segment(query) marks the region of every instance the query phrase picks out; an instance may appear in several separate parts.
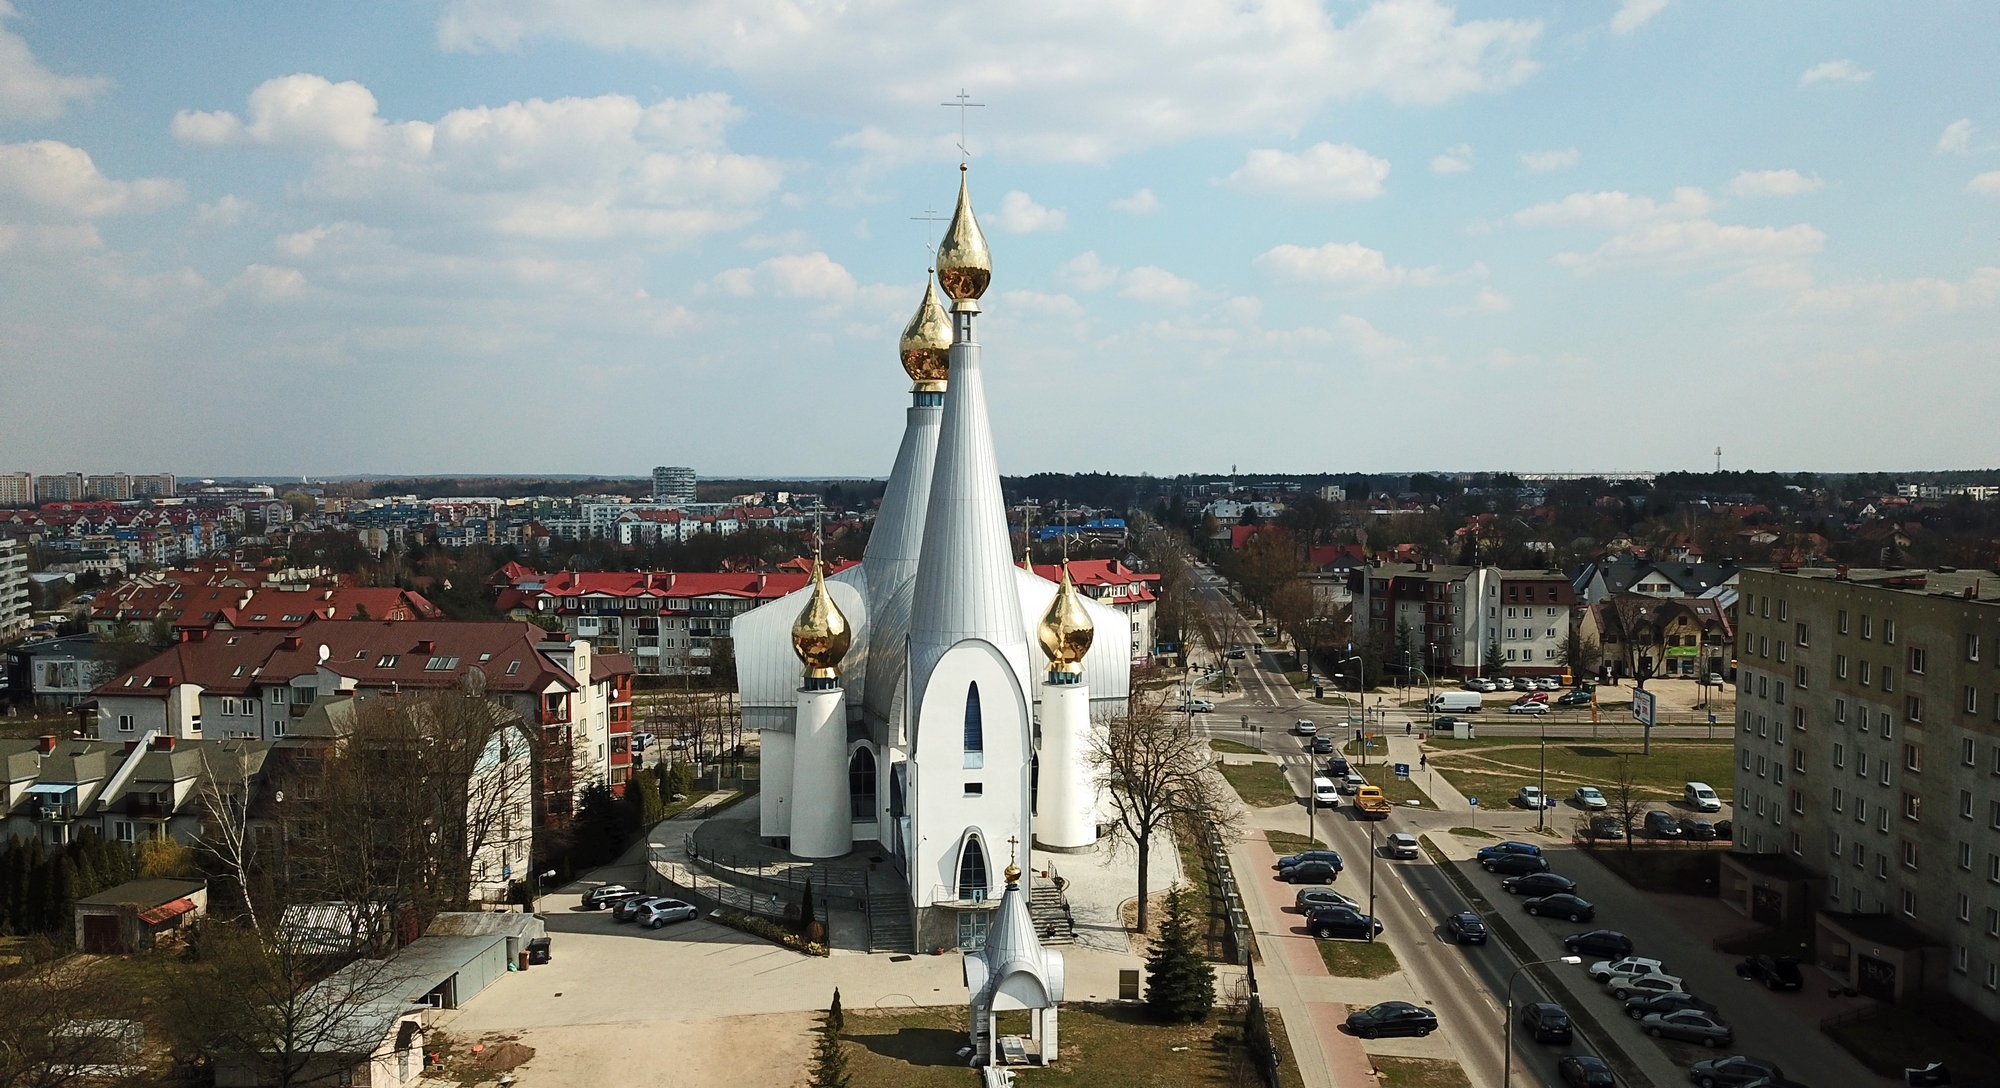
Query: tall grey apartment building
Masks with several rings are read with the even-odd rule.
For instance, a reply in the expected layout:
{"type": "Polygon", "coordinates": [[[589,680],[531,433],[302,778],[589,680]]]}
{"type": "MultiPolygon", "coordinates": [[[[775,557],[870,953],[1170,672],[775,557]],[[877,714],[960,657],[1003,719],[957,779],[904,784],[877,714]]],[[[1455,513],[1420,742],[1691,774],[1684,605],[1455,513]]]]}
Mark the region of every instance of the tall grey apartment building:
{"type": "Polygon", "coordinates": [[[653,503],[667,505],[688,505],[696,502],[696,475],[692,467],[678,466],[660,466],[654,468],[652,473],[653,503]]]}
{"type": "Polygon", "coordinates": [[[1918,990],[1945,990],[1992,1018],[2000,1019],[2000,573],[1984,571],[1831,568],[1741,572],[1738,636],[1738,761],[1735,796],[1736,850],[1788,856],[1816,875],[1818,952],[1821,962],[1850,969],[1858,986],[1901,997],[1918,990]]]}

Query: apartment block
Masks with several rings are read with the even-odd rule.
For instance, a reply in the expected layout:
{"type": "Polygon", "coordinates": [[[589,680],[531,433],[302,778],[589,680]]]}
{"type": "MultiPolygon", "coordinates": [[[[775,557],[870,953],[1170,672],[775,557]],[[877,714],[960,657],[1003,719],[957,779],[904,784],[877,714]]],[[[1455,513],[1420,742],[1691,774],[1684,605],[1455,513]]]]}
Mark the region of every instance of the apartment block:
{"type": "Polygon", "coordinates": [[[1738,762],[1735,793],[1735,849],[1797,864],[1813,875],[1818,957],[1866,993],[1891,1000],[1939,989],[2000,1020],[2000,576],[1992,571],[1833,568],[1742,572],[1738,633],[1738,762]]]}
{"type": "Polygon", "coordinates": [[[84,479],[84,493],[86,498],[96,500],[124,501],[132,498],[132,478],[124,473],[86,475],[84,479]]]}
{"type": "Polygon", "coordinates": [[[696,502],[696,478],[694,469],[684,466],[660,466],[654,468],[652,473],[653,487],[653,503],[665,505],[686,505],[696,502]]]}
{"type": "Polygon", "coordinates": [[[83,501],[86,497],[86,483],[84,475],[80,473],[43,474],[33,479],[36,502],[70,502],[83,501]]]}
{"type": "Polygon", "coordinates": [[[1435,678],[1480,676],[1490,650],[1497,648],[1506,671],[1518,675],[1556,674],[1562,671],[1561,651],[1569,633],[1577,594],[1569,579],[1561,571],[1513,570],[1419,562],[1358,567],[1349,574],[1357,626],[1364,622],[1385,647],[1395,647],[1401,632],[1408,631],[1418,659],[1411,664],[1435,678]]]}
{"type": "Polygon", "coordinates": [[[14,507],[31,505],[34,500],[34,479],[32,473],[22,472],[0,473],[0,507],[14,507]]]}
{"type": "Polygon", "coordinates": [[[29,593],[27,573],[28,560],[25,547],[17,540],[0,538],[0,640],[10,640],[25,631],[31,624],[31,599],[29,593]]]}

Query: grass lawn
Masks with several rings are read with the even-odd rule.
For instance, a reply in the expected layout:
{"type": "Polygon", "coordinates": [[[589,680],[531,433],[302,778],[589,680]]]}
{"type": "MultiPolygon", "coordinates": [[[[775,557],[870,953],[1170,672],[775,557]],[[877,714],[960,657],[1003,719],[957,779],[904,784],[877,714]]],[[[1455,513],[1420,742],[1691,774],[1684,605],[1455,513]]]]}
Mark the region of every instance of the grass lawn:
{"type": "MultiPolygon", "coordinates": [[[[1732,741],[1655,740],[1650,757],[1641,755],[1642,745],[1639,741],[1566,739],[1546,744],[1548,792],[1566,798],[1578,785],[1594,785],[1610,795],[1622,762],[1627,756],[1639,794],[1649,801],[1679,797],[1687,780],[1711,783],[1727,800],[1733,782],[1735,747],[1732,741]]],[[[1442,773],[1466,796],[1492,797],[1495,805],[1514,795],[1519,786],[1540,781],[1542,746],[1533,738],[1485,737],[1468,740],[1436,739],[1430,742],[1430,766],[1442,773]]]]}
{"type": "Polygon", "coordinates": [[[1326,845],[1323,841],[1290,832],[1266,830],[1264,835],[1272,849],[1281,856],[1291,854],[1310,849],[1325,849],[1326,845]]]}
{"type": "Polygon", "coordinates": [[[1220,768],[1223,775],[1247,805],[1254,807],[1272,807],[1297,803],[1298,796],[1278,764],[1266,763],[1226,764],[1220,768]]]}
{"type": "MultiPolygon", "coordinates": [[[[1024,1086],[1087,1086],[1107,1088],[1220,1088],[1230,1084],[1230,1046],[1240,1027],[1216,1017],[1206,1024],[1162,1026],[1151,1021],[1144,1007],[1106,1004],[1064,1003],[1061,1014],[1061,1050],[1054,1068],[1016,1068],[1017,1081],[1024,1086]]],[[[974,1088],[979,1079],[955,1052],[966,1042],[964,1008],[847,1009],[844,1036],[853,1088],[974,1088]]],[[[1027,1035],[1026,1012],[1001,1013],[1001,1034],[1027,1035]]],[[[1281,1069],[1295,1065],[1287,1047],[1281,1069]]]]}
{"type": "Polygon", "coordinates": [[[1330,974],[1340,977],[1375,979],[1384,977],[1399,970],[1399,963],[1393,950],[1383,941],[1370,942],[1358,940],[1314,940],[1319,952],[1330,974]]]}
{"type": "Polygon", "coordinates": [[[1717,896],[1719,887],[1719,851],[1714,849],[1681,847],[1634,847],[1628,850],[1623,844],[1611,844],[1589,849],[1589,856],[1638,889],[1672,894],[1717,896]]]}
{"type": "Polygon", "coordinates": [[[1923,1066],[1934,1060],[1946,1062],[1958,1088],[2000,1088],[2000,1068],[1993,1063],[1992,1024],[1956,1002],[1932,1002],[1887,1008],[1881,1013],[1828,1028],[1827,1033],[1877,1074],[1899,1079],[1903,1068],[1923,1066]]]}
{"type": "Polygon", "coordinates": [[[1470,1083],[1461,1065],[1448,1059],[1435,1059],[1377,1056],[1371,1060],[1380,1074],[1378,1083],[1385,1088],[1470,1088],[1470,1083]]]}
{"type": "Polygon", "coordinates": [[[1217,752],[1235,754],[1264,754],[1262,749],[1236,741],[1212,738],[1209,742],[1211,749],[1217,752]]]}

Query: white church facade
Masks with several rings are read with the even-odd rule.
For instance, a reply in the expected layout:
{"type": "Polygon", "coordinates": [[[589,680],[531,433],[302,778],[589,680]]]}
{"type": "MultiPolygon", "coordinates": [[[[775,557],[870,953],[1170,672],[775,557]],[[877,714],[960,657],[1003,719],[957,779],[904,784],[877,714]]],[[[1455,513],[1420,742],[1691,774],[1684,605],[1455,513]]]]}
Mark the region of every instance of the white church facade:
{"type": "Polygon", "coordinates": [[[1030,843],[1047,851],[1090,849],[1100,826],[1092,724],[1123,710],[1130,691],[1131,631],[1125,615],[1019,566],[1013,559],[988,414],[976,318],[992,269],[963,175],[956,210],[938,252],[937,278],[901,338],[900,357],[913,383],[904,434],[862,562],[737,618],[734,629],[743,722],[760,737],[760,835],[802,858],[833,859],[859,850],[888,857],[908,881],[917,950],[979,946],[1001,897],[1001,874],[1030,843]]]}

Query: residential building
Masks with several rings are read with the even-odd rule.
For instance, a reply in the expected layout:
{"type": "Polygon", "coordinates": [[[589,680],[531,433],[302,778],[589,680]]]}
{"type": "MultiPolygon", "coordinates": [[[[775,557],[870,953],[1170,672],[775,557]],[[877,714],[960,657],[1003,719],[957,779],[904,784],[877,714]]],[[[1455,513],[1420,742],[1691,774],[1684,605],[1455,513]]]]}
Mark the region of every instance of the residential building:
{"type": "Polygon", "coordinates": [[[177,494],[177,483],[176,476],[170,472],[130,476],[130,497],[135,499],[148,498],[171,498],[177,494]]]}
{"type": "Polygon", "coordinates": [[[0,841],[10,837],[33,838],[52,846],[67,844],[88,827],[111,841],[131,842],[165,838],[192,844],[204,820],[199,791],[205,766],[242,766],[254,777],[262,773],[271,745],[245,740],[184,741],[150,729],[121,740],[71,740],[48,735],[37,739],[0,739],[0,841]]]}
{"type": "Polygon", "coordinates": [[[1990,1017],[2000,1020],[2000,580],[1990,571],[1838,568],[1743,571],[1738,622],[1738,761],[1734,793],[1735,850],[1788,856],[1822,878],[1816,915],[1818,956],[1871,995],[1900,999],[1923,990],[1944,990],[1990,1017]]]}
{"type": "Polygon", "coordinates": [[[783,571],[774,573],[562,572],[548,576],[538,587],[525,593],[535,615],[558,620],[568,635],[632,657],[636,672],[642,675],[708,675],[720,654],[729,651],[734,616],[804,587],[810,577],[803,572],[783,571]]]}
{"type": "Polygon", "coordinates": [[[1554,675],[1565,669],[1562,655],[1570,630],[1576,597],[1569,579],[1560,572],[1461,566],[1421,561],[1358,567],[1349,575],[1357,632],[1370,631],[1384,649],[1385,665],[1404,666],[1403,651],[1407,647],[1411,659],[1405,667],[1422,670],[1435,679],[1480,676],[1492,651],[1497,649],[1506,672],[1525,675],[1554,675]]]}
{"type": "Polygon", "coordinates": [[[33,474],[25,472],[0,473],[0,507],[28,506],[33,504],[35,498],[33,474]]]}
{"type": "Polygon", "coordinates": [[[67,708],[87,701],[92,691],[116,672],[107,663],[97,660],[94,654],[95,635],[83,634],[19,644],[8,649],[6,656],[6,701],[16,707],[67,708]]]}
{"type": "Polygon", "coordinates": [[[0,538],[0,641],[14,639],[31,625],[32,604],[29,592],[28,565],[26,549],[18,540],[0,538]]]}
{"type": "Polygon", "coordinates": [[[1705,597],[1725,598],[1725,608],[1733,601],[1733,590],[1739,575],[1737,565],[1727,562],[1653,562],[1627,554],[1613,556],[1585,564],[1574,579],[1577,594],[1584,604],[1594,604],[1618,593],[1631,593],[1660,598],[1705,597]]]}
{"type": "Polygon", "coordinates": [[[84,497],[93,500],[125,501],[132,498],[132,485],[130,477],[122,473],[86,475],[84,479],[84,497]]]}
{"type": "Polygon", "coordinates": [[[653,468],[653,503],[665,505],[686,505],[696,502],[696,477],[693,468],[684,466],[662,466],[653,468]]]}
{"type": "Polygon", "coordinates": [[[1640,676],[1693,677],[1713,674],[1727,677],[1733,668],[1735,636],[1733,618],[1720,599],[1708,597],[1662,597],[1626,592],[1601,599],[1583,609],[1578,622],[1582,637],[1599,645],[1605,674],[1626,677],[1640,676]]]}
{"type": "Polygon", "coordinates": [[[35,495],[38,502],[84,501],[87,497],[84,476],[80,473],[63,473],[59,474],[46,474],[35,477],[35,495]]]}

